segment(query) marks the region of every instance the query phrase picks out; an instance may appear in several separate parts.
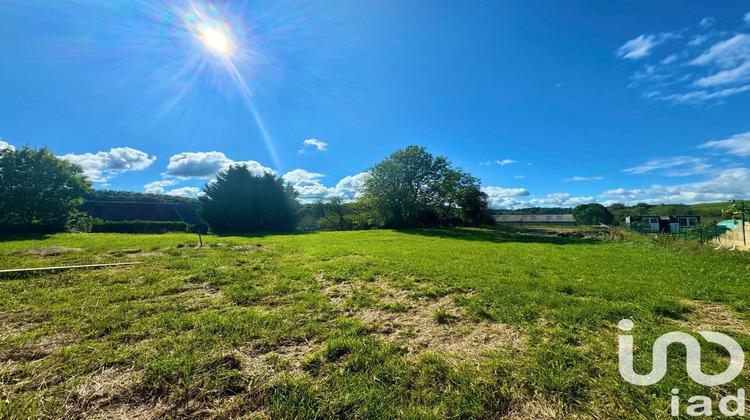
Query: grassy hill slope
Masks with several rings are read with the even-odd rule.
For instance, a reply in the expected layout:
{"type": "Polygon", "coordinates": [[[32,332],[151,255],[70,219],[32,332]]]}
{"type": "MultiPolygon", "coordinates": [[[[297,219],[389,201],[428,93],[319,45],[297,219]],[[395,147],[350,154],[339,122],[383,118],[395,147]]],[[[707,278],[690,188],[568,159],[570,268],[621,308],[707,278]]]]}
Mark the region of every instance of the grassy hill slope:
{"type": "MultiPolygon", "coordinates": [[[[197,249],[194,235],[59,234],[44,238],[0,238],[0,269],[139,260],[141,265],[86,271],[66,271],[0,279],[0,418],[39,416],[116,418],[126,414],[144,417],[400,418],[668,418],[670,390],[677,386],[684,404],[691,395],[720,395],[749,385],[747,372],[728,385],[707,389],[686,379],[683,356],[673,352],[667,377],[656,385],[640,387],[624,383],[617,371],[617,322],[625,317],[633,320],[639,373],[650,370],[652,342],[665,331],[724,331],[750,350],[750,256],[720,250],[674,251],[640,236],[626,242],[520,235],[491,230],[457,229],[445,230],[330,232],[299,235],[205,236],[206,247],[197,249]]],[[[703,371],[717,373],[725,369],[725,355],[718,346],[703,346],[703,371]]]]}

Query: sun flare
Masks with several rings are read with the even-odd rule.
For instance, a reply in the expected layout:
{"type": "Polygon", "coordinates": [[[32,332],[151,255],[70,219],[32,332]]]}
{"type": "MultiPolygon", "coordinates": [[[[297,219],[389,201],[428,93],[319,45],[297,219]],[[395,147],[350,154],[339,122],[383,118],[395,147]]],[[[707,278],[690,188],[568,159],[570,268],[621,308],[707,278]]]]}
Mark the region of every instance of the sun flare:
{"type": "Polygon", "coordinates": [[[200,28],[200,38],[206,48],[214,54],[221,56],[229,56],[232,52],[232,42],[229,36],[219,27],[211,27],[207,26],[200,28]]]}

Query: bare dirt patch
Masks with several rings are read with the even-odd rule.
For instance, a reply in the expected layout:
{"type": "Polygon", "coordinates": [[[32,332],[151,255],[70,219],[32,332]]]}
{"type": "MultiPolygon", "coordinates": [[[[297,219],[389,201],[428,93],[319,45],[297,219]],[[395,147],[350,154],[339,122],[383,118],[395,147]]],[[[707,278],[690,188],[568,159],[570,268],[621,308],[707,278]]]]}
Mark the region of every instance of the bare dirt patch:
{"type": "Polygon", "coordinates": [[[686,319],[682,320],[674,320],[680,327],[698,332],[705,331],[722,331],[732,333],[740,333],[750,336],[750,322],[741,319],[739,315],[733,310],[721,304],[713,302],[709,302],[686,300],[685,302],[693,307],[693,311],[687,315],[686,319]]]}
{"type": "Polygon", "coordinates": [[[267,380],[275,380],[287,374],[295,378],[304,376],[306,374],[303,369],[301,363],[303,359],[320,347],[315,346],[310,343],[288,343],[275,348],[271,350],[248,347],[243,347],[235,350],[236,354],[240,359],[243,373],[254,376],[263,378],[267,380]]]}
{"type": "Polygon", "coordinates": [[[22,254],[33,255],[44,258],[45,257],[59,256],[60,255],[74,252],[78,252],[85,251],[85,249],[79,248],[73,248],[58,246],[51,246],[49,247],[42,247],[25,249],[18,252],[22,254]]]}

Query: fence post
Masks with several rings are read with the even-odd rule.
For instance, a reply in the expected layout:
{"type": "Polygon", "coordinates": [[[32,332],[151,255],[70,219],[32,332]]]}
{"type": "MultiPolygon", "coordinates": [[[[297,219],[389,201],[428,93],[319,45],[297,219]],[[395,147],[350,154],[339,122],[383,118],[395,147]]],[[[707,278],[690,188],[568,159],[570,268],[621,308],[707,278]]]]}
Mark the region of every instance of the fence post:
{"type": "Polygon", "coordinates": [[[741,206],[742,221],[743,235],[743,243],[746,247],[747,244],[746,235],[746,230],[745,223],[746,219],[745,216],[744,201],[743,199],[741,206]]]}

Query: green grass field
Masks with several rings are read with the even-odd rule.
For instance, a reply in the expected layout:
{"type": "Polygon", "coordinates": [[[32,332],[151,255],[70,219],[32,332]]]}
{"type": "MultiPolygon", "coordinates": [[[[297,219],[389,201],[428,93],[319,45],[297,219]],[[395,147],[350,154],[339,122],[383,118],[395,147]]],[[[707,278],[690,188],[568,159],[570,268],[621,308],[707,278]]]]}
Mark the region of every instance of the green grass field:
{"type": "MultiPolygon", "coordinates": [[[[746,373],[725,386],[706,388],[689,381],[685,372],[684,349],[672,350],[667,377],[656,385],[640,387],[624,383],[617,371],[617,322],[624,317],[635,321],[636,367],[641,374],[650,371],[652,342],[664,332],[711,330],[727,333],[750,350],[750,255],[695,247],[676,248],[671,243],[640,236],[614,243],[605,238],[563,238],[478,229],[334,232],[292,235],[204,237],[205,247],[197,248],[195,235],[60,234],[47,237],[0,237],[0,269],[78,264],[139,261],[142,265],[0,277],[0,418],[56,417],[129,418],[628,418],[669,418],[670,389],[679,388],[683,406],[690,395],[720,396],[749,385],[746,373]]],[[[703,371],[717,373],[725,369],[728,357],[722,348],[703,343],[703,371]]]]}

